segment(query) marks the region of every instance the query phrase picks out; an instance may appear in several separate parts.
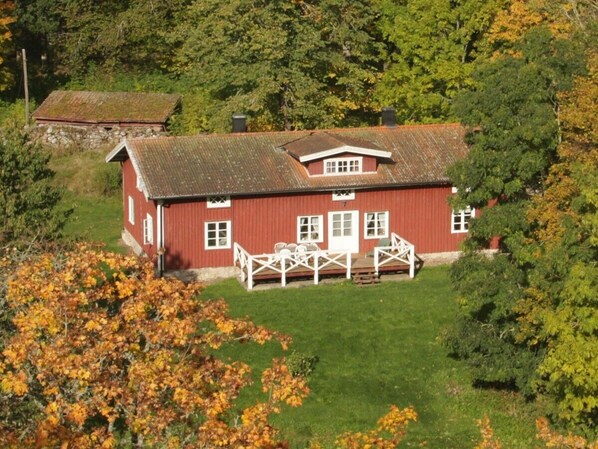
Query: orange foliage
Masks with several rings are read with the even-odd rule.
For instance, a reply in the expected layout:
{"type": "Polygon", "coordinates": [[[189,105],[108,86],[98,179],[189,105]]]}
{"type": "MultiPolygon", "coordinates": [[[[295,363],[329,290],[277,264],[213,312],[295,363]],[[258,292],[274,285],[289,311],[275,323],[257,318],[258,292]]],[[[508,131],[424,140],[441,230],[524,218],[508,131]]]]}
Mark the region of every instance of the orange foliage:
{"type": "Polygon", "coordinates": [[[570,434],[566,435],[562,435],[550,429],[547,418],[541,418],[536,421],[536,426],[538,431],[536,438],[544,443],[546,448],[563,449],[598,449],[598,441],[590,442],[581,437],[570,434]]]}
{"type": "Polygon", "coordinates": [[[347,433],[340,436],[336,442],[336,447],[340,449],[368,449],[372,448],[381,449],[392,449],[396,447],[404,437],[408,423],[417,420],[417,415],[414,409],[410,407],[401,410],[397,407],[393,405],[388,413],[378,420],[376,429],[366,432],[347,433]]]}
{"type": "Polygon", "coordinates": [[[576,8],[577,0],[509,0],[506,7],[498,13],[487,33],[488,42],[498,48],[499,53],[514,53],[512,46],[517,42],[529,31],[536,26],[547,25],[555,36],[567,36],[577,24],[573,24],[569,14],[572,9],[576,8]]]}
{"type": "Polygon", "coordinates": [[[490,424],[490,419],[486,416],[482,419],[476,421],[480,431],[483,440],[473,449],[502,449],[502,445],[498,439],[494,436],[494,432],[490,424]]]}
{"type": "Polygon", "coordinates": [[[82,244],[77,250],[60,256],[45,255],[23,264],[8,283],[7,302],[15,312],[13,322],[17,331],[7,343],[0,358],[0,378],[2,393],[18,397],[35,397],[40,407],[35,428],[18,441],[13,430],[0,422],[0,446],[91,448],[114,448],[117,431],[129,430],[136,446],[159,444],[168,447],[280,447],[275,431],[268,423],[268,416],[279,411],[281,402],[297,407],[308,392],[305,381],[291,376],[283,360],[278,360],[263,375],[264,389],[271,393],[268,399],[240,412],[240,420],[231,419],[234,402],[241,389],[252,382],[250,367],[240,362],[227,363],[213,356],[213,350],[227,343],[242,341],[265,342],[276,338],[286,348],[289,338],[244,320],[230,318],[223,300],[202,301],[197,298],[201,285],[185,284],[175,279],[156,279],[151,263],[136,258],[95,251],[82,244]]]}

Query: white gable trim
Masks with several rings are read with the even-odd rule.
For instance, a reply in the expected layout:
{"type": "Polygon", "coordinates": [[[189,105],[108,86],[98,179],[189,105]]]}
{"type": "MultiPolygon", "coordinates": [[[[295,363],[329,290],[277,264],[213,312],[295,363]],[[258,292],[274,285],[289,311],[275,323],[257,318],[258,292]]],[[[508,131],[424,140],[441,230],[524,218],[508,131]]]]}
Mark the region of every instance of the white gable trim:
{"type": "Polygon", "coordinates": [[[139,168],[139,164],[134,152],[132,152],[130,147],[126,139],[121,142],[106,156],[105,160],[107,163],[112,162],[119,160],[117,157],[123,153],[123,151],[127,153],[128,156],[131,161],[135,174],[137,178],[138,182],[137,188],[144,193],[146,200],[149,199],[149,196],[144,179],[139,168]]]}
{"type": "Polygon", "coordinates": [[[344,153],[350,153],[370,156],[382,158],[391,158],[391,153],[387,151],[378,150],[351,146],[347,145],[343,145],[343,146],[300,157],[299,160],[301,162],[308,162],[314,160],[328,157],[344,153]]]}

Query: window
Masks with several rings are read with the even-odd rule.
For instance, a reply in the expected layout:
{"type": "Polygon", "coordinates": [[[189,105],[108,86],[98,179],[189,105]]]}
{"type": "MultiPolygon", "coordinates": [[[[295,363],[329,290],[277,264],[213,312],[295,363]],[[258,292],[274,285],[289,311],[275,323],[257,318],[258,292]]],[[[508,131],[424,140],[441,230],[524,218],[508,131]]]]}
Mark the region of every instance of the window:
{"type": "Polygon", "coordinates": [[[389,216],[388,212],[366,212],[365,215],[364,237],[367,239],[381,238],[388,237],[388,220],[389,216]]]}
{"type": "Polygon", "coordinates": [[[463,210],[457,211],[452,211],[451,222],[451,233],[463,233],[468,232],[470,222],[471,218],[475,216],[475,209],[471,209],[469,206],[463,210]]]}
{"type": "Polygon", "coordinates": [[[143,243],[147,245],[149,244],[153,244],[153,219],[151,215],[147,214],[146,218],[143,221],[143,243]]]}
{"type": "Polygon", "coordinates": [[[335,201],[341,201],[354,200],[355,198],[355,191],[353,190],[334,190],[332,194],[332,200],[335,201]]]}
{"type": "Polygon", "coordinates": [[[128,197],[128,220],[131,224],[135,225],[135,208],[134,201],[133,197],[129,196],[128,197]]]}
{"type": "Polygon", "coordinates": [[[219,196],[211,196],[207,198],[207,207],[210,208],[226,208],[231,206],[231,203],[230,196],[221,195],[219,196]]]}
{"type": "Polygon", "coordinates": [[[142,191],[142,182],[140,176],[136,176],[136,186],[137,190],[142,191]]]}
{"type": "Polygon", "coordinates": [[[223,221],[219,222],[205,222],[205,249],[223,249],[231,247],[231,221],[223,221]]]}
{"type": "Polygon", "coordinates": [[[333,174],[341,174],[362,173],[362,160],[361,156],[356,158],[346,158],[326,159],[324,162],[324,173],[328,175],[333,174]]]}
{"type": "Polygon", "coordinates": [[[297,242],[322,242],[323,240],[322,226],[323,220],[323,216],[299,216],[297,220],[298,225],[297,236],[297,242]]]}

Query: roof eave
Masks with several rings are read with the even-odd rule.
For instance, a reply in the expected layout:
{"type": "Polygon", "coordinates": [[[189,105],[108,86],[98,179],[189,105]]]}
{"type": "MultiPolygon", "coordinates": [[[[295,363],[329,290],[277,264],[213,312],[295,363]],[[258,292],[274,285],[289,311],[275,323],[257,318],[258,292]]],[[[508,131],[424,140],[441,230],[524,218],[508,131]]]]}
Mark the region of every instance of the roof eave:
{"type": "Polygon", "coordinates": [[[312,188],[281,190],[274,190],[255,192],[235,192],[213,193],[196,194],[173,196],[149,196],[146,198],[157,201],[180,200],[190,200],[203,198],[216,195],[245,196],[251,195],[256,196],[261,196],[283,194],[290,194],[316,192],[327,192],[341,189],[345,190],[349,189],[356,190],[367,190],[381,188],[396,188],[421,187],[448,186],[452,185],[448,179],[447,180],[427,181],[403,183],[381,184],[376,184],[357,186],[336,186],[312,188]]]}
{"type": "Polygon", "coordinates": [[[297,159],[302,163],[337,155],[344,153],[351,153],[387,159],[391,159],[391,152],[387,151],[344,145],[331,149],[317,152],[312,154],[301,156],[297,159]]]}
{"type": "Polygon", "coordinates": [[[106,156],[105,161],[106,163],[115,162],[124,162],[129,157],[129,150],[127,140],[125,139],[117,144],[113,150],[106,156]]]}

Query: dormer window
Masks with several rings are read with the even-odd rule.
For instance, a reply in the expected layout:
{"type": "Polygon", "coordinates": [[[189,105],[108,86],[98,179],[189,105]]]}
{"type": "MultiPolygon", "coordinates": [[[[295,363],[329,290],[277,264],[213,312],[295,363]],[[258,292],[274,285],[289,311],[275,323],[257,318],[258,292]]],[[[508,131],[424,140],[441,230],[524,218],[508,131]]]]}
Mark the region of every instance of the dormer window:
{"type": "Polygon", "coordinates": [[[216,196],[209,196],[207,199],[207,208],[227,208],[231,206],[231,201],[230,196],[224,195],[218,195],[216,196]]]}
{"type": "Polygon", "coordinates": [[[324,173],[327,175],[345,174],[362,173],[362,157],[355,157],[353,158],[344,158],[324,159],[324,173]]]}

